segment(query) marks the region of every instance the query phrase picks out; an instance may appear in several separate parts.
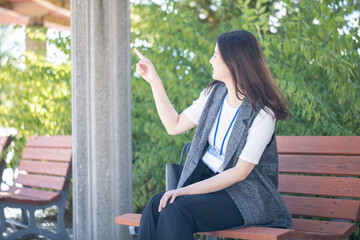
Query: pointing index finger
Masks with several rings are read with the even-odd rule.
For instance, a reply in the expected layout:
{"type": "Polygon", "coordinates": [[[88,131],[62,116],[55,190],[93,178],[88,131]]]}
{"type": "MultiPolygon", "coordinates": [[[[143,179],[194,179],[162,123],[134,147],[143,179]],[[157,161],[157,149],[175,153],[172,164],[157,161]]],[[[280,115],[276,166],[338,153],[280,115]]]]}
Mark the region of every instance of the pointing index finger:
{"type": "Polygon", "coordinates": [[[139,53],[141,52],[135,48],[134,47],[134,51],[138,57],[142,60],[147,59],[141,54],[143,53],[139,53]]]}

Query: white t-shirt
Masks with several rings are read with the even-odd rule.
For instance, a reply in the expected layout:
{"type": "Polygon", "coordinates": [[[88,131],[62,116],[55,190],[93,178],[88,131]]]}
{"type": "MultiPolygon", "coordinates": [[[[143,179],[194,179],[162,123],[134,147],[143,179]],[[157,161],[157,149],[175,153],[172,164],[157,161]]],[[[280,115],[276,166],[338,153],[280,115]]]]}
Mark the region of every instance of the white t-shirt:
{"type": "MultiPolygon", "coordinates": [[[[273,112],[271,109],[267,108],[271,114],[269,114],[262,109],[254,120],[249,130],[248,136],[244,147],[239,157],[241,159],[257,165],[265,148],[270,141],[275,129],[276,120],[273,112]]],[[[225,135],[235,115],[238,108],[234,108],[229,105],[227,101],[227,95],[226,97],[223,106],[217,134],[216,138],[215,147],[219,152],[225,135]]],[[[193,104],[183,111],[183,112],[188,119],[197,125],[199,121],[206,102],[210,93],[206,94],[204,89],[201,93],[199,98],[193,102],[193,104]]],[[[219,113],[218,113],[208,138],[209,145],[214,148],[214,136],[219,113]]],[[[223,152],[226,156],[226,147],[232,131],[235,122],[234,122],[224,142],[223,152]]],[[[222,172],[224,166],[220,168],[222,172]]]]}

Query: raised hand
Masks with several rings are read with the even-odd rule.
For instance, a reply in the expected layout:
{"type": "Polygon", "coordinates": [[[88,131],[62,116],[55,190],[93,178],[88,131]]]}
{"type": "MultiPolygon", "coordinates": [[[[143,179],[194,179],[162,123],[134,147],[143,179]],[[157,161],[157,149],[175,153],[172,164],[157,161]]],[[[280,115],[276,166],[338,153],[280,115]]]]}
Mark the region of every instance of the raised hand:
{"type": "Polygon", "coordinates": [[[145,80],[151,84],[155,82],[156,81],[160,80],[156,71],[151,61],[146,58],[140,51],[135,48],[134,47],[134,51],[140,59],[138,63],[136,65],[136,73],[143,77],[145,80]]]}
{"type": "MultiPolygon", "coordinates": [[[[134,51],[140,59],[136,66],[136,73],[143,77],[150,84],[159,116],[168,133],[174,135],[182,133],[195,127],[196,125],[187,118],[184,114],[179,115],[172,105],[167,95],[164,87],[152,63],[135,48],[134,51]]],[[[173,198],[175,199],[177,195],[173,198]]]]}

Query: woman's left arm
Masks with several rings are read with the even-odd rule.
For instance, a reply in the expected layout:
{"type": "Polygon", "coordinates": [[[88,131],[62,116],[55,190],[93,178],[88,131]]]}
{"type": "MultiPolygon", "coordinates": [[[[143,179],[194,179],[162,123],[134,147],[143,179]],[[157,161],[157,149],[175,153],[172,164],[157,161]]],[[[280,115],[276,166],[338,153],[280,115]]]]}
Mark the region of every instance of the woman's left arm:
{"type": "Polygon", "coordinates": [[[212,177],[196,183],[189,185],[185,187],[173,190],[168,191],[165,193],[160,201],[159,208],[159,213],[166,205],[168,200],[171,199],[169,204],[173,203],[176,197],[183,195],[204,194],[218,191],[226,188],[238,182],[245,180],[251,172],[255,166],[255,164],[249,162],[241,159],[239,159],[235,167],[231,168],[212,177]]]}

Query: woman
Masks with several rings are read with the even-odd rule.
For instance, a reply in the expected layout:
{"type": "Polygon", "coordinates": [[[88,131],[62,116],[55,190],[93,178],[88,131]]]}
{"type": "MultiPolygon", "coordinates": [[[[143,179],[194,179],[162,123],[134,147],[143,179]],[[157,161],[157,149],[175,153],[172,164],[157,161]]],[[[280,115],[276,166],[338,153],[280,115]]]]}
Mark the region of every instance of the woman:
{"type": "Polygon", "coordinates": [[[150,83],[159,116],[169,134],[173,135],[182,133],[191,129],[197,127],[178,185],[177,189],[155,195],[149,202],[143,212],[139,229],[138,240],[152,239],[161,240],[177,239],[182,240],[193,239],[193,233],[226,229],[232,227],[263,226],[272,227],[291,228],[291,216],[282,198],[277,190],[278,178],[278,158],[275,134],[275,125],[277,120],[283,120],[290,116],[284,96],[275,84],[257,39],[247,30],[225,32],[218,36],[213,56],[210,60],[213,70],[213,82],[201,93],[199,98],[180,115],[175,111],[151,62],[136,49],[136,53],[140,58],[135,71],[150,83]]]}

